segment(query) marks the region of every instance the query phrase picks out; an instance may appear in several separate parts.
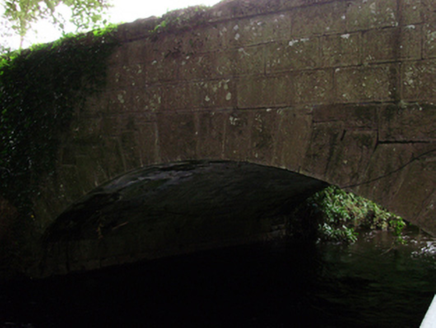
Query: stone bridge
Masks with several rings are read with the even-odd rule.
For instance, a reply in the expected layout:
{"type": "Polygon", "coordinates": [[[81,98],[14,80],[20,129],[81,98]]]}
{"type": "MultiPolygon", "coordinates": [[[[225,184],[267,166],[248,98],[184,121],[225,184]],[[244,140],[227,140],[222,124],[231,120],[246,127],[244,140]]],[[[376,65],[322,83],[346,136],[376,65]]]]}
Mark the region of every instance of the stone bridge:
{"type": "MultiPolygon", "coordinates": [[[[229,0],[208,9],[192,8],[170,13],[160,19],[150,18],[119,26],[117,34],[121,44],[108,62],[106,88],[99,94],[88,98],[84,109],[77,112],[69,131],[64,132],[56,173],[43,188],[41,196],[35,203],[35,212],[44,228],[70,205],[106,181],[135,169],[146,167],[152,170],[166,163],[193,161],[203,167],[224,162],[233,173],[238,163],[248,169],[237,176],[246,182],[258,178],[259,185],[292,183],[291,172],[308,177],[309,192],[327,184],[334,184],[375,201],[431,233],[436,233],[436,51],[436,3],[431,0],[229,0]],[[273,167],[285,175],[267,174],[273,167]]],[[[228,176],[216,173],[217,181],[195,184],[200,194],[207,191],[207,184],[216,185],[221,178],[229,185],[228,176]]],[[[241,184],[238,195],[256,188],[256,184],[241,184]]],[[[287,190],[273,186],[270,192],[287,190]]],[[[133,182],[125,178],[124,184],[133,182]]]]}

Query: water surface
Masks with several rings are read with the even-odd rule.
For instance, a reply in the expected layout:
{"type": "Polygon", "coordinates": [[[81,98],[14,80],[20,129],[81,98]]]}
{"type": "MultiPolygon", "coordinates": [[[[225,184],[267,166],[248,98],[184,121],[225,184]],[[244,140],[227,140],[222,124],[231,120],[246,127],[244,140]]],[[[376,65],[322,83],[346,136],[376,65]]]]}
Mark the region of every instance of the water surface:
{"type": "Polygon", "coordinates": [[[7,327],[188,327],[418,327],[436,291],[436,243],[434,238],[410,230],[408,246],[391,249],[391,239],[387,233],[362,233],[358,243],[352,245],[320,244],[306,242],[278,241],[230,248],[146,262],[84,274],[78,274],[41,281],[21,281],[1,286],[0,297],[0,324],[7,327]]]}

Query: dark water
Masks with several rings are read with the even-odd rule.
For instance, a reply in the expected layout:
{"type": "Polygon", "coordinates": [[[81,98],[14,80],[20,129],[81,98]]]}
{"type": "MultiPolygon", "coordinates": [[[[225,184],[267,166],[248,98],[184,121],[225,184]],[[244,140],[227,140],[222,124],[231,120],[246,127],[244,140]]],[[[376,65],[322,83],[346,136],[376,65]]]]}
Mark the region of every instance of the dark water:
{"type": "Polygon", "coordinates": [[[386,252],[392,243],[385,233],[361,235],[360,242],[350,246],[328,244],[324,245],[281,241],[205,252],[181,257],[158,260],[125,267],[37,282],[23,281],[0,287],[0,325],[6,327],[263,327],[418,327],[436,291],[436,240],[413,233],[408,246],[386,252]]]}

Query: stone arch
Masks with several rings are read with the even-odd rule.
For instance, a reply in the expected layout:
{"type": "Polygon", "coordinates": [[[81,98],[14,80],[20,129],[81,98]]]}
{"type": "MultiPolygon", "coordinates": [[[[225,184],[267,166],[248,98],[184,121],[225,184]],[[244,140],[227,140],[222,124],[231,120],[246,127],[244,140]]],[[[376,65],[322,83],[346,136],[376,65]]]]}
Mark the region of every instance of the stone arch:
{"type": "Polygon", "coordinates": [[[377,1],[321,1],[314,3],[299,1],[259,1],[247,6],[244,1],[224,1],[207,11],[189,10],[171,13],[160,20],[151,18],[120,26],[117,34],[121,44],[108,63],[107,86],[101,93],[87,99],[84,110],[78,111],[69,131],[65,131],[55,174],[41,186],[41,196],[35,200],[35,212],[43,228],[47,227],[67,206],[100,184],[122,173],[141,166],[187,160],[222,160],[247,162],[281,168],[344,187],[379,203],[429,232],[435,232],[434,208],[436,200],[435,133],[435,54],[430,25],[435,4],[424,0],[412,8],[403,0],[377,1]],[[158,25],[165,20],[167,28],[158,25]]]}

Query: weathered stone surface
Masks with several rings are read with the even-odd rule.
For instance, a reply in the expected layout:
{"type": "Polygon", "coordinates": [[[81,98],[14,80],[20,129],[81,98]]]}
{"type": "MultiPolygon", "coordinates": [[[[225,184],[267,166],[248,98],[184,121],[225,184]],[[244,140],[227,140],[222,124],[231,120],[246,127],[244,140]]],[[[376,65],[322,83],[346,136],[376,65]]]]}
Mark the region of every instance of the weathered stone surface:
{"type": "Polygon", "coordinates": [[[174,113],[162,113],[157,115],[158,136],[160,152],[160,158],[163,163],[197,158],[196,157],[197,130],[195,124],[194,115],[190,112],[186,113],[182,112],[178,113],[172,112],[174,113]]]}
{"type": "Polygon", "coordinates": [[[232,76],[236,75],[261,74],[265,73],[265,49],[263,45],[258,46],[246,47],[241,47],[236,50],[233,50],[234,53],[232,57],[233,58],[232,63],[233,68],[232,71],[232,76]]]}
{"type": "Polygon", "coordinates": [[[425,58],[435,58],[436,56],[436,26],[433,24],[425,24],[424,27],[424,54],[425,58]]]}
{"type": "Polygon", "coordinates": [[[397,211],[406,217],[413,218],[413,221],[418,223],[425,231],[431,231],[435,226],[434,220],[430,220],[428,219],[434,215],[434,194],[436,188],[434,182],[436,178],[436,157],[433,153],[430,158],[422,158],[410,164],[408,175],[404,179],[393,202],[397,211]],[[409,191],[411,190],[415,191],[412,193],[409,191]]]}
{"type": "Polygon", "coordinates": [[[402,22],[404,25],[417,24],[423,22],[424,18],[424,6],[421,0],[400,0],[400,8],[402,15],[402,22]]]}
{"type": "MultiPolygon", "coordinates": [[[[370,164],[362,177],[361,184],[354,189],[360,194],[368,197],[370,194],[373,199],[377,199],[387,208],[394,211],[398,214],[408,218],[407,213],[397,210],[397,206],[403,206],[408,203],[406,199],[396,199],[398,193],[402,186],[405,179],[427,179],[425,174],[422,172],[415,176],[410,174],[411,163],[424,154],[429,154],[421,158],[421,160],[431,159],[435,156],[428,152],[435,148],[431,145],[426,144],[404,143],[382,143],[377,146],[371,159],[370,164]]],[[[416,197],[411,195],[417,189],[407,189],[411,197],[416,197]]],[[[408,219],[416,222],[412,217],[408,219]]],[[[427,177],[431,181],[432,177],[427,177]]],[[[416,209],[411,210],[416,212],[416,209]]]]}
{"type": "Polygon", "coordinates": [[[341,121],[346,129],[363,130],[361,129],[377,131],[378,127],[378,118],[377,114],[378,106],[360,105],[347,105],[336,104],[332,105],[317,106],[313,108],[313,122],[317,123],[334,122],[341,121]]]}
{"type": "Polygon", "coordinates": [[[364,172],[369,164],[377,142],[377,131],[356,131],[344,129],[336,145],[330,145],[330,157],[327,168],[326,177],[327,181],[334,181],[339,186],[343,188],[360,183],[362,177],[361,172],[364,172]]]}
{"type": "Polygon", "coordinates": [[[292,98],[293,92],[289,76],[284,75],[282,76],[267,77],[259,76],[242,78],[237,84],[238,106],[240,108],[251,108],[273,106],[284,106],[288,104],[292,98]]]}
{"type": "Polygon", "coordinates": [[[251,155],[248,159],[258,163],[270,164],[273,157],[274,147],[276,142],[278,121],[279,117],[275,111],[271,109],[265,110],[256,110],[253,114],[251,137],[251,143],[250,147],[251,151],[251,155]]]}
{"type": "Polygon", "coordinates": [[[403,107],[399,107],[392,105],[381,109],[380,118],[379,141],[397,142],[431,142],[436,141],[436,110],[435,106],[426,105],[421,107],[419,104],[410,104],[403,107]]]}
{"type": "Polygon", "coordinates": [[[321,38],[321,58],[322,66],[327,67],[335,67],[342,66],[359,65],[361,62],[361,56],[360,52],[361,46],[361,33],[345,33],[326,36],[321,38]]]}
{"type": "Polygon", "coordinates": [[[419,101],[428,103],[436,101],[436,60],[425,60],[423,61],[404,62],[402,70],[402,99],[409,101],[419,101]]]}
{"type": "Polygon", "coordinates": [[[336,101],[341,102],[348,102],[348,103],[364,101],[388,101],[393,99],[397,89],[397,83],[396,79],[398,75],[398,70],[396,66],[392,65],[385,65],[381,66],[370,66],[354,68],[336,68],[334,75],[336,91],[336,101]]]}
{"type": "Polygon", "coordinates": [[[333,98],[333,69],[321,70],[301,72],[293,78],[293,82],[295,97],[293,100],[297,103],[314,104],[330,103],[333,98]]]}
{"type": "Polygon", "coordinates": [[[234,108],[236,105],[236,94],[235,81],[230,79],[226,80],[218,80],[206,82],[199,82],[195,84],[195,94],[200,96],[200,100],[199,104],[198,104],[200,108],[230,108],[234,108]]]}
{"type": "Polygon", "coordinates": [[[210,159],[219,159],[223,158],[225,130],[229,114],[220,112],[199,112],[195,114],[198,122],[198,134],[197,153],[199,158],[210,159]]]}
{"type": "Polygon", "coordinates": [[[313,68],[317,67],[319,63],[319,55],[318,51],[319,47],[319,38],[301,38],[299,39],[293,39],[289,41],[269,44],[266,49],[266,69],[267,73],[293,70],[313,68]]]}
{"type": "Polygon", "coordinates": [[[301,8],[292,12],[292,24],[291,37],[301,37],[305,38],[314,35],[318,35],[334,33],[340,33],[345,31],[345,16],[347,8],[346,2],[338,1],[340,2],[334,2],[301,8]]]}
{"type": "Polygon", "coordinates": [[[398,25],[397,0],[391,0],[379,1],[377,0],[357,0],[349,3],[346,10],[341,19],[346,22],[346,31],[352,31],[370,29],[374,28],[393,27],[398,25]]]}
{"type": "Polygon", "coordinates": [[[343,122],[329,122],[327,123],[313,125],[312,131],[303,165],[303,174],[308,174],[320,178],[325,177],[328,170],[329,163],[332,155],[344,132],[343,122]]]}
{"type": "Polygon", "coordinates": [[[198,108],[199,103],[202,101],[201,95],[198,92],[199,87],[197,83],[177,83],[179,84],[166,85],[162,92],[162,107],[167,111],[173,111],[179,109],[189,109],[198,108]]]}
{"type": "Polygon", "coordinates": [[[296,109],[287,108],[285,109],[276,111],[278,116],[277,138],[272,165],[280,167],[285,167],[295,172],[299,172],[303,166],[303,163],[310,138],[310,135],[312,131],[312,116],[305,111],[300,109],[296,109]]]}
{"type": "Polygon", "coordinates": [[[251,146],[251,136],[253,120],[253,113],[250,111],[234,111],[228,115],[225,130],[224,153],[224,158],[226,158],[238,161],[244,161],[251,157],[250,144],[251,146]]]}
{"type": "Polygon", "coordinates": [[[228,69],[219,69],[217,66],[218,58],[221,57],[227,58],[229,54],[222,54],[219,52],[214,52],[212,53],[197,53],[190,55],[184,56],[184,59],[181,61],[179,69],[180,71],[180,79],[187,80],[198,80],[205,79],[214,78],[221,75],[220,72],[226,72],[228,77],[230,70],[228,69]]]}
{"type": "Polygon", "coordinates": [[[140,158],[140,166],[148,165],[160,161],[160,157],[159,153],[158,142],[159,141],[158,136],[157,125],[155,117],[151,118],[144,119],[137,123],[137,129],[135,132],[135,136],[139,154],[140,158]]]}
{"type": "Polygon", "coordinates": [[[280,40],[285,40],[290,37],[291,23],[291,18],[289,12],[283,12],[283,13],[271,15],[259,16],[252,18],[242,19],[234,23],[228,24],[229,38],[229,46],[234,47],[246,46],[280,40]]]}
{"type": "Polygon", "coordinates": [[[389,61],[400,58],[413,59],[421,59],[421,49],[422,37],[421,26],[409,25],[402,28],[388,28],[381,31],[377,30],[371,30],[363,34],[363,62],[376,62],[389,61]]]}

